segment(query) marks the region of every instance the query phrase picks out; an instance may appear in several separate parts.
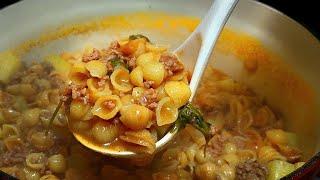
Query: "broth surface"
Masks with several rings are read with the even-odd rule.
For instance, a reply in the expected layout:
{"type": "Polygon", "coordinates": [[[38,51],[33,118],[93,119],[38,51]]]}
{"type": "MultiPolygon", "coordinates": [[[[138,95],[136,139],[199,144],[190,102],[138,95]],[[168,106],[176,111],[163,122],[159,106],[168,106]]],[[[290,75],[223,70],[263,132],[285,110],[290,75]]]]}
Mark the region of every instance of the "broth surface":
{"type": "Polygon", "coordinates": [[[265,178],[275,170],[271,163],[280,162],[286,163],[287,161],[292,163],[292,170],[301,165],[301,151],[296,148],[296,138],[294,134],[282,130],[283,126],[281,117],[277,115],[247,87],[236,82],[217,70],[209,68],[194,103],[203,110],[205,120],[211,124],[211,132],[212,138],[208,139],[199,131],[189,125],[181,131],[175,140],[167,149],[153,157],[129,160],[115,160],[96,153],[82,146],[74,139],[67,127],[65,112],[61,109],[53,123],[52,129],[46,134],[49,119],[59,101],[58,88],[63,83],[59,77],[52,73],[52,69],[45,64],[36,64],[26,68],[23,72],[16,74],[13,80],[1,90],[1,112],[2,117],[0,166],[2,171],[22,179],[32,176],[44,178],[48,176],[64,179],[100,179],[104,178],[137,179],[161,179],[165,178],[178,179],[190,179],[194,178],[203,179],[221,178],[230,179],[265,178]]]}

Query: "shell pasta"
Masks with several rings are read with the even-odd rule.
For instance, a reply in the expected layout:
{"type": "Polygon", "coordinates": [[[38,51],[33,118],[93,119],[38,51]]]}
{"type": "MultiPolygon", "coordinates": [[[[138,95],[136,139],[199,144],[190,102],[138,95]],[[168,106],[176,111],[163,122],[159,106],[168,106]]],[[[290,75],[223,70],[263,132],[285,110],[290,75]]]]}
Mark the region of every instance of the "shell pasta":
{"type": "MultiPolygon", "coordinates": [[[[4,172],[20,179],[51,180],[63,179],[68,180],[87,179],[91,180],[106,179],[151,179],[155,180],[168,179],[236,179],[240,180],[255,179],[265,179],[276,180],[302,166],[305,159],[299,139],[296,134],[284,129],[284,117],[272,109],[264,99],[260,97],[245,85],[235,81],[221,72],[209,67],[205,73],[192,105],[188,103],[191,92],[188,85],[190,76],[176,55],[168,53],[166,49],[151,43],[149,39],[141,35],[133,35],[128,39],[112,42],[108,48],[97,49],[91,46],[80,52],[66,52],[58,56],[49,57],[47,62],[19,66],[20,70],[13,76],[9,74],[0,78],[0,173],[4,172]],[[78,142],[73,133],[97,145],[121,152],[127,150],[137,152],[139,156],[129,159],[114,158],[92,151],[78,142]],[[156,142],[172,129],[173,122],[176,126],[182,121],[188,121],[188,117],[192,118],[190,124],[186,124],[168,146],[156,153],[156,142]],[[56,111],[56,106],[61,108],[56,111]],[[195,111],[198,107],[201,111],[195,111]]],[[[0,55],[0,60],[5,66],[13,66],[7,60],[3,61],[0,55]]],[[[13,59],[10,55],[7,59],[13,59]]]]}
{"type": "MultiPolygon", "coordinates": [[[[286,172],[281,177],[291,172],[301,164],[303,164],[301,151],[297,149],[298,144],[296,134],[282,130],[282,120],[249,89],[243,85],[234,81],[219,71],[209,67],[206,73],[195,98],[195,102],[201,109],[207,122],[211,123],[211,137],[205,140],[205,136],[192,126],[188,126],[180,132],[176,140],[160,156],[160,160],[155,163],[156,170],[153,174],[154,179],[159,179],[170,177],[185,179],[192,177],[198,179],[238,179],[242,180],[251,179],[280,179],[278,173],[283,171],[286,172]],[[188,168],[185,177],[180,173],[188,168]]],[[[165,90],[168,95],[176,93],[175,90],[179,88],[177,83],[171,91],[169,85],[165,90]]],[[[181,89],[179,93],[183,94],[181,89]]]]}
{"type": "Polygon", "coordinates": [[[105,96],[98,99],[95,103],[92,109],[92,111],[93,115],[97,116],[103,119],[104,120],[108,120],[114,117],[119,111],[121,109],[122,105],[121,101],[119,97],[115,95],[108,95],[110,96],[105,96]]]}
{"type": "Polygon", "coordinates": [[[156,110],[157,122],[158,125],[161,126],[173,123],[177,118],[178,116],[178,107],[177,107],[172,99],[168,97],[163,97],[159,102],[158,106],[156,110]]]}
{"type": "MultiPolygon", "coordinates": [[[[65,102],[65,107],[59,110],[50,130],[44,131],[49,125],[50,118],[59,102],[57,84],[60,80],[59,76],[51,76],[53,69],[42,74],[43,64],[36,64],[26,69],[16,82],[6,85],[0,93],[0,170],[22,179],[67,179],[129,179],[186,179],[277,179],[279,169],[283,168],[288,173],[303,165],[301,152],[298,148],[298,139],[294,133],[283,130],[281,116],[276,114],[251,91],[245,86],[234,81],[220,72],[209,68],[203,82],[195,99],[195,104],[202,109],[205,120],[211,125],[209,138],[190,124],[181,130],[172,144],[154,156],[156,141],[168,131],[179,115],[182,105],[187,102],[190,95],[188,87],[188,73],[179,66],[171,69],[164,59],[169,58],[175,59],[175,55],[159,54],[166,51],[148,51],[148,42],[140,40],[134,42],[132,48],[139,47],[135,64],[123,56],[121,61],[112,59],[105,62],[101,59],[106,57],[105,52],[91,49],[80,59],[84,66],[79,65],[79,61],[65,62],[70,64],[70,78],[67,82],[77,79],[75,83],[70,83],[63,94],[70,99],[65,102]],[[143,154],[142,158],[132,159],[124,162],[110,158],[81,146],[74,138],[70,130],[98,144],[119,150],[128,150],[143,154]],[[142,65],[149,63],[159,62],[164,64],[165,77],[159,85],[144,77],[142,65]],[[108,71],[101,77],[100,70],[86,65],[91,57],[105,65],[108,71]],[[111,76],[116,70],[115,81],[119,87],[115,87],[111,81],[111,76]],[[18,88],[22,88],[30,92],[22,93],[18,88]],[[39,80],[34,80],[35,70],[39,80]],[[144,42],[141,46],[135,43],[144,42]],[[26,87],[26,82],[31,83],[26,87]]],[[[120,48],[130,41],[120,43],[115,47],[120,48]]],[[[131,52],[130,48],[126,47],[126,51],[131,52]]],[[[60,88],[66,84],[58,84],[60,88]]]]}
{"type": "Polygon", "coordinates": [[[67,93],[65,97],[71,99],[71,103],[66,106],[69,112],[69,125],[73,131],[94,143],[103,146],[110,145],[110,147],[121,146],[122,149],[133,150],[139,153],[143,153],[152,154],[155,149],[155,143],[163,134],[157,134],[157,130],[166,125],[167,126],[175,122],[178,116],[178,109],[188,102],[191,94],[186,77],[186,72],[181,62],[175,55],[168,53],[165,49],[157,47],[143,36],[136,36],[138,38],[112,42],[109,48],[99,50],[91,47],[87,48],[82,54],[82,59],[78,62],[70,61],[71,66],[69,76],[70,83],[66,90],[67,93]],[[163,92],[159,92],[160,88],[163,92]]]}
{"type": "Polygon", "coordinates": [[[130,78],[129,71],[126,69],[122,67],[119,67],[113,71],[110,77],[111,82],[114,88],[114,89],[118,90],[122,92],[130,92],[128,91],[132,90],[132,86],[130,82],[130,78]]]}

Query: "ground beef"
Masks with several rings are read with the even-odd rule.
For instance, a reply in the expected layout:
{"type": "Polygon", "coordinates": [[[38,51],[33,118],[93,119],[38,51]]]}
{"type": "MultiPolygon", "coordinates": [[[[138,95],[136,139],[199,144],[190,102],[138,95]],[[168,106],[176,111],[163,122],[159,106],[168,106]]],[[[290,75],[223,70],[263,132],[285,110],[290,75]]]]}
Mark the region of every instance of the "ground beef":
{"type": "Polygon", "coordinates": [[[157,94],[156,90],[155,90],[152,88],[148,89],[143,93],[143,94],[140,99],[138,103],[141,105],[145,106],[151,109],[155,109],[157,106],[157,94]]]}
{"type": "Polygon", "coordinates": [[[158,104],[159,103],[153,102],[147,105],[148,108],[153,110],[154,108],[155,110],[158,104]]]}
{"type": "Polygon", "coordinates": [[[109,60],[106,64],[107,70],[109,72],[113,72],[114,69],[110,61],[109,60]]]}
{"type": "Polygon", "coordinates": [[[130,57],[118,56],[114,56],[116,57],[111,57],[109,60],[108,58],[106,64],[108,72],[112,72],[114,69],[114,67],[112,65],[111,60],[116,59],[120,59],[120,61],[121,61],[128,66],[126,68],[130,69],[128,70],[133,70],[136,66],[136,58],[134,57],[130,57]]]}
{"type": "Polygon", "coordinates": [[[103,55],[103,60],[108,61],[112,59],[118,58],[122,56],[123,56],[123,55],[120,50],[120,44],[116,41],[112,41],[114,42],[111,42],[109,47],[106,49],[102,49],[103,55]]]}
{"type": "Polygon", "coordinates": [[[166,70],[168,74],[168,76],[172,76],[175,73],[183,70],[184,68],[183,64],[180,62],[176,56],[169,54],[164,54],[166,55],[161,55],[160,59],[160,63],[161,62],[163,63],[166,70]]]}
{"type": "Polygon", "coordinates": [[[267,168],[255,160],[248,160],[236,166],[236,179],[239,180],[249,180],[247,179],[254,180],[262,180],[266,179],[267,173],[267,168]]]}
{"type": "Polygon", "coordinates": [[[55,73],[51,73],[49,77],[48,78],[48,79],[50,82],[53,88],[60,88],[64,86],[65,86],[65,81],[64,81],[62,76],[60,75],[62,74],[55,73]]]}
{"type": "Polygon", "coordinates": [[[7,166],[11,166],[17,164],[19,164],[25,161],[25,158],[27,154],[26,154],[23,152],[8,151],[0,155],[0,167],[7,166]]]}
{"type": "Polygon", "coordinates": [[[133,56],[125,56],[122,52],[120,48],[120,45],[118,41],[115,41],[111,42],[109,47],[106,49],[102,49],[102,56],[103,56],[102,60],[106,62],[106,64],[108,72],[112,72],[114,67],[112,65],[110,61],[111,60],[115,59],[119,59],[123,61],[128,67],[130,70],[134,69],[136,66],[136,58],[133,56]]]}
{"type": "Polygon", "coordinates": [[[222,134],[217,134],[212,137],[209,141],[208,144],[207,151],[213,155],[215,157],[219,156],[219,154],[220,156],[223,150],[224,146],[224,145],[228,139],[229,137],[221,133],[222,134]]]}
{"type": "Polygon", "coordinates": [[[72,99],[77,99],[82,100],[86,105],[89,101],[89,96],[87,89],[86,87],[85,89],[85,87],[72,84],[68,87],[71,91],[71,95],[72,99]]]}
{"type": "Polygon", "coordinates": [[[63,145],[64,147],[67,143],[67,141],[65,140],[55,140],[55,144],[47,151],[46,152],[49,156],[57,154],[59,154],[63,148],[63,145]]]}
{"type": "Polygon", "coordinates": [[[217,134],[218,133],[220,129],[216,126],[211,126],[210,129],[210,134],[213,136],[217,134]]]}
{"type": "Polygon", "coordinates": [[[92,52],[88,54],[84,54],[82,58],[83,63],[84,62],[87,62],[93,60],[97,60],[101,58],[101,55],[99,50],[95,48],[93,48],[92,52]]]}
{"type": "Polygon", "coordinates": [[[125,60],[130,70],[131,68],[131,70],[134,69],[136,66],[136,58],[134,57],[131,57],[123,59],[125,60]]]}
{"type": "Polygon", "coordinates": [[[108,109],[112,109],[117,105],[112,101],[106,101],[102,104],[108,109]]]}
{"type": "Polygon", "coordinates": [[[26,70],[26,71],[29,75],[29,73],[34,73],[40,75],[47,74],[45,75],[49,74],[48,71],[46,71],[44,66],[40,64],[33,64],[33,65],[26,70]]]}
{"type": "Polygon", "coordinates": [[[111,42],[110,46],[106,49],[102,49],[103,54],[103,58],[102,58],[107,64],[107,68],[109,72],[112,72],[113,70],[113,68],[110,62],[110,60],[116,59],[120,59],[121,60],[126,64],[128,65],[129,69],[133,70],[136,66],[136,58],[133,56],[125,56],[120,49],[120,44],[116,41],[112,42],[111,42]]]}
{"type": "Polygon", "coordinates": [[[25,72],[24,71],[20,72],[22,71],[15,73],[12,77],[9,83],[9,85],[16,84],[20,83],[21,81],[21,76],[22,78],[25,74],[25,72]]]}
{"type": "Polygon", "coordinates": [[[27,75],[23,76],[20,83],[25,84],[32,84],[36,81],[34,80],[40,79],[41,75],[39,75],[35,73],[28,73],[30,74],[25,74],[27,75]]]}
{"type": "Polygon", "coordinates": [[[21,147],[17,147],[14,149],[10,151],[6,151],[0,154],[0,167],[11,166],[22,163],[24,162],[27,155],[36,151],[29,145],[31,144],[26,143],[21,147]]]}
{"type": "Polygon", "coordinates": [[[18,83],[31,84],[35,84],[35,80],[42,79],[49,79],[49,75],[52,71],[53,70],[52,66],[48,63],[32,63],[30,66],[25,64],[23,64],[24,68],[23,66],[24,71],[21,71],[14,74],[9,83],[9,85],[18,84],[18,83]]]}
{"type": "Polygon", "coordinates": [[[68,86],[65,87],[60,89],[59,91],[60,97],[61,95],[61,99],[63,102],[67,102],[67,101],[72,98],[70,98],[72,94],[72,89],[68,86]]]}
{"type": "Polygon", "coordinates": [[[120,47],[120,45],[118,41],[112,41],[109,46],[109,49],[119,49],[120,47]]]}
{"type": "Polygon", "coordinates": [[[144,82],[143,83],[145,88],[149,89],[150,88],[154,85],[154,81],[146,81],[144,82]]]}
{"type": "Polygon", "coordinates": [[[97,82],[97,84],[99,88],[103,88],[106,84],[106,80],[108,79],[108,76],[106,76],[104,77],[97,82]]]}
{"type": "Polygon", "coordinates": [[[3,108],[7,108],[11,106],[12,106],[12,105],[14,102],[14,96],[13,96],[10,94],[1,90],[0,91],[0,107],[3,108]]]}

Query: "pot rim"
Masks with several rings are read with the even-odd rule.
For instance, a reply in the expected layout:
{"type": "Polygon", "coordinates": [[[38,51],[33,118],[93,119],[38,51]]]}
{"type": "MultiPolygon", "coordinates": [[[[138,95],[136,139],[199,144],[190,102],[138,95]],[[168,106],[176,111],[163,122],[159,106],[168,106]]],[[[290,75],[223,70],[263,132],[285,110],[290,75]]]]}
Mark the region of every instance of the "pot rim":
{"type": "MultiPolygon", "coordinates": [[[[302,166],[297,169],[281,179],[300,179],[307,176],[308,177],[316,177],[319,172],[320,174],[320,152],[317,152],[302,166]]],[[[270,6],[262,2],[258,1],[254,1],[254,3],[258,4],[265,8],[274,12],[275,13],[279,14],[285,18],[289,21],[303,29],[305,31],[306,31],[311,34],[313,39],[320,43],[320,38],[319,38],[310,30],[305,26],[296,20],[290,17],[286,14],[281,11],[270,6]]]]}

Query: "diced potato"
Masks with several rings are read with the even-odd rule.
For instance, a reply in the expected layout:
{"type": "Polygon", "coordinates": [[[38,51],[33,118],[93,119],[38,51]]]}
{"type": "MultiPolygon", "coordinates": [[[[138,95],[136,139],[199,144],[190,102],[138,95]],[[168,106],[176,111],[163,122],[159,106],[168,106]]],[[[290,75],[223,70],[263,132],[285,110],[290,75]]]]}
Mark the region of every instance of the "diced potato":
{"type": "Polygon", "coordinates": [[[287,175],[292,172],[296,169],[295,165],[292,164],[284,161],[279,160],[275,160],[270,162],[269,161],[267,168],[268,166],[268,180],[277,180],[287,175]]]}
{"type": "Polygon", "coordinates": [[[0,65],[1,63],[0,70],[0,82],[3,83],[8,83],[13,75],[18,72],[21,67],[21,60],[11,52],[3,52],[1,53],[0,54],[0,65]]]}
{"type": "Polygon", "coordinates": [[[57,55],[52,55],[54,56],[49,56],[44,60],[50,63],[52,65],[56,72],[64,76],[67,76],[69,73],[71,66],[68,62],[59,56],[57,55]]]}

